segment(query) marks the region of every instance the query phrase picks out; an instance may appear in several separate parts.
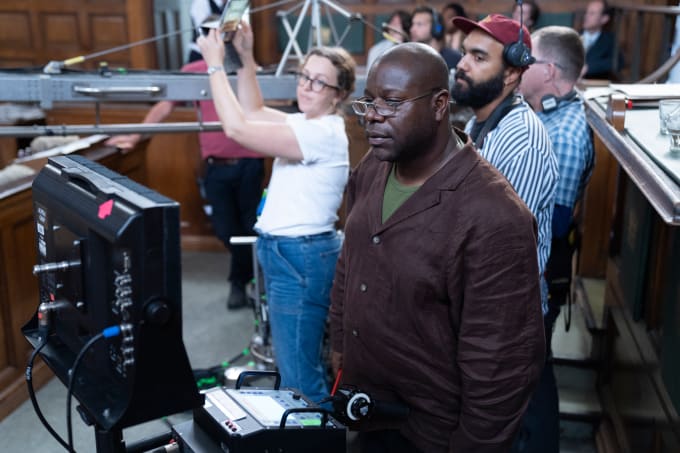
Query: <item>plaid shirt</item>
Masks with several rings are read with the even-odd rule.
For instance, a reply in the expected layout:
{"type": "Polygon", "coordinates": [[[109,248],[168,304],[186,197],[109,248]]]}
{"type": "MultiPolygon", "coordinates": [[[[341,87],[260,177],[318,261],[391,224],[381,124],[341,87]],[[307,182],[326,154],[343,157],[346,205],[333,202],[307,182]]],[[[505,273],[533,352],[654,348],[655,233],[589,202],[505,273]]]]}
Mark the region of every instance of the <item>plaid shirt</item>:
{"type": "Polygon", "coordinates": [[[594,154],[590,130],[586,121],[583,102],[579,97],[573,100],[561,100],[556,109],[546,113],[542,112],[537,113],[547,130],[551,140],[554,152],[557,157],[560,177],[555,195],[555,204],[568,207],[571,211],[579,198],[592,173],[594,154]]]}

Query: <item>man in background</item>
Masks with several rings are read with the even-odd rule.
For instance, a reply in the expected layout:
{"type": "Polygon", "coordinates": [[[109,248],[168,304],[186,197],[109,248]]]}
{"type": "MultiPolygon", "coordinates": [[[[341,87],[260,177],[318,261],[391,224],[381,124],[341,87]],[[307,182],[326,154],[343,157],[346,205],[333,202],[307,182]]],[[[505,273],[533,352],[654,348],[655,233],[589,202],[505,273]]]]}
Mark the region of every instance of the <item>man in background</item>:
{"type": "Polygon", "coordinates": [[[383,33],[384,39],[373,45],[368,51],[366,67],[368,69],[379,55],[394,45],[408,41],[409,37],[409,32],[411,25],[411,18],[410,14],[402,10],[397,10],[390,16],[385,28],[383,25],[383,33]]]}
{"type": "Polygon", "coordinates": [[[615,42],[616,38],[614,34],[603,29],[609,23],[612,18],[613,10],[605,1],[589,1],[583,20],[583,31],[581,37],[586,52],[583,78],[588,79],[604,79],[611,80],[616,78],[613,64],[616,57],[617,69],[622,66],[622,58],[621,54],[615,56],[615,42]]]}
{"type": "Polygon", "coordinates": [[[544,317],[546,340],[546,363],[537,388],[530,402],[522,424],[516,452],[527,453],[559,453],[559,410],[557,389],[552,364],[551,339],[555,321],[569,294],[573,245],[570,240],[570,230],[573,223],[574,208],[582,193],[591,173],[594,157],[593,146],[582,100],[574,89],[584,64],[584,50],[578,33],[571,28],[559,26],[549,26],[532,33],[533,56],[537,59],[523,75],[519,89],[546,127],[558,162],[560,178],[556,190],[552,221],[552,246],[547,268],[549,290],[548,311],[544,317]]]}
{"type": "Polygon", "coordinates": [[[410,40],[414,42],[420,42],[429,45],[439,52],[444,59],[449,69],[454,69],[461,57],[461,53],[458,51],[446,46],[444,41],[445,35],[445,29],[440,15],[432,8],[428,6],[419,6],[414,11],[412,15],[410,33],[410,40]]]}

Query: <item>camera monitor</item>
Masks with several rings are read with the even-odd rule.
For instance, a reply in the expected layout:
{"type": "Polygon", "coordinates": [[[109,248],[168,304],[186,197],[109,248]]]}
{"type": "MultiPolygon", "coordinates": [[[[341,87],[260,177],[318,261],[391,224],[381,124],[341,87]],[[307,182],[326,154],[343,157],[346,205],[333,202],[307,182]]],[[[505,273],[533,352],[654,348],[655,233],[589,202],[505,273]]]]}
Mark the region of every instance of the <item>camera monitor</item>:
{"type": "Polygon", "coordinates": [[[47,338],[40,355],[65,385],[69,382],[69,371],[84,345],[96,335],[111,326],[120,326],[121,336],[99,340],[85,351],[74,378],[73,393],[94,423],[108,430],[118,429],[201,406],[204,398],[198,392],[182,339],[180,244],[178,203],[80,156],[52,157],[35,179],[32,187],[38,263],[33,270],[39,277],[40,309],[22,331],[34,348],[47,338]],[[47,330],[42,323],[46,313],[50,320],[47,330]]]}

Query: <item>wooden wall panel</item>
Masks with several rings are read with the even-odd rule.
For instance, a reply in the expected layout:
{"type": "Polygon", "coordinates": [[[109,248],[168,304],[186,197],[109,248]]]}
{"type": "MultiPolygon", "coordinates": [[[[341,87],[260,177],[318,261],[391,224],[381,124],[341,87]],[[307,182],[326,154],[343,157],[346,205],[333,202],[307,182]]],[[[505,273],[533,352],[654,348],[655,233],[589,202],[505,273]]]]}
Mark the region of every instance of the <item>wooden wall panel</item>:
{"type": "MultiPolygon", "coordinates": [[[[43,66],[53,60],[63,60],[79,56],[86,56],[153,36],[151,11],[154,0],[88,0],[35,0],[29,1],[3,0],[0,10],[0,67],[43,66]]],[[[155,67],[155,52],[153,44],[130,49],[89,59],[73,68],[80,69],[96,69],[103,60],[111,65],[140,69],[155,67]]]]}
{"type": "Polygon", "coordinates": [[[35,261],[35,248],[30,190],[26,190],[4,199],[0,199],[0,283],[0,321],[2,325],[0,329],[0,409],[0,419],[20,401],[15,398],[15,392],[21,379],[31,349],[21,333],[20,327],[32,317],[38,298],[38,284],[30,272],[35,261]]]}
{"type": "Polygon", "coordinates": [[[27,12],[0,12],[0,48],[32,49],[34,46],[30,17],[27,12]]]}
{"type": "MultiPolygon", "coordinates": [[[[87,22],[87,26],[88,33],[91,38],[93,49],[111,49],[128,43],[127,24],[127,19],[121,15],[104,15],[96,14],[91,16],[87,22]]],[[[102,56],[102,60],[108,62],[110,66],[115,66],[130,67],[130,55],[129,51],[120,51],[102,56]]]]}
{"type": "Polygon", "coordinates": [[[42,36],[42,41],[39,45],[48,52],[53,54],[53,59],[63,59],[65,55],[77,55],[81,47],[80,30],[77,13],[73,12],[71,13],[46,13],[40,14],[40,27],[43,31],[42,36]],[[56,57],[57,54],[61,57],[56,57]]]}

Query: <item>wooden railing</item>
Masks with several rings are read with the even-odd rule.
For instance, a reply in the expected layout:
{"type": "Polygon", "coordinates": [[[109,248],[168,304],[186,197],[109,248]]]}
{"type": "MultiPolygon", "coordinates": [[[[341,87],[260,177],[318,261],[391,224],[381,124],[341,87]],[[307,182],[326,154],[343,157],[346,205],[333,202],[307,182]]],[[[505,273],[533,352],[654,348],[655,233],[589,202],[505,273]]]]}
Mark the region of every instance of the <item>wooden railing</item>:
{"type": "Polygon", "coordinates": [[[625,63],[623,68],[613,68],[615,73],[620,74],[622,81],[652,83],[662,81],[675,62],[679,61],[680,55],[670,56],[670,50],[673,39],[673,26],[677,17],[680,13],[680,7],[674,6],[639,5],[623,3],[618,3],[614,5],[615,11],[613,29],[618,38],[616,51],[622,50],[625,56],[625,63]],[[644,79],[642,74],[648,74],[644,79]]]}

